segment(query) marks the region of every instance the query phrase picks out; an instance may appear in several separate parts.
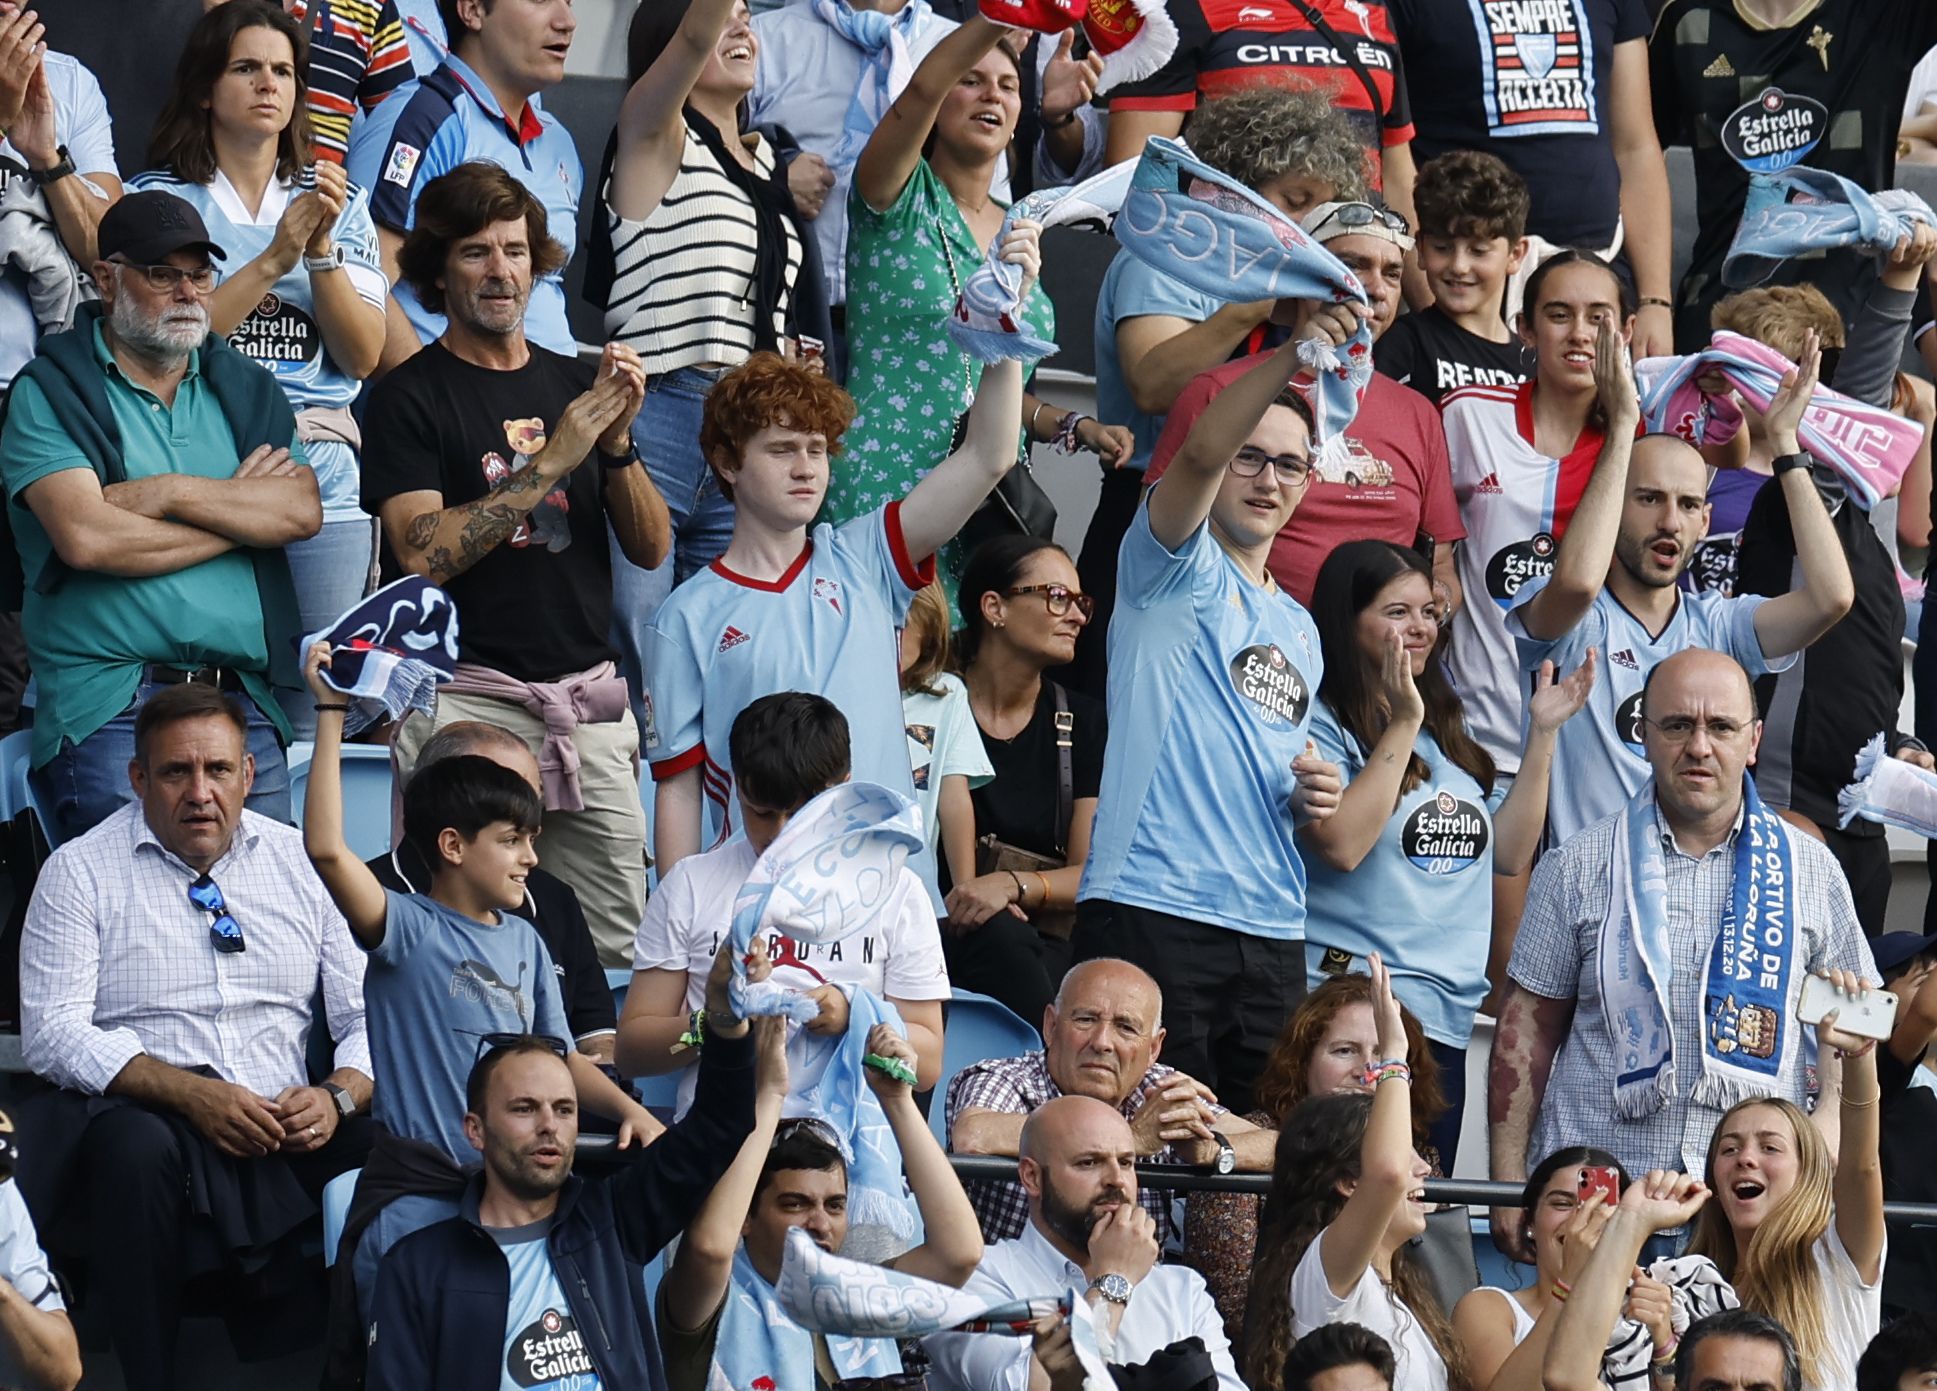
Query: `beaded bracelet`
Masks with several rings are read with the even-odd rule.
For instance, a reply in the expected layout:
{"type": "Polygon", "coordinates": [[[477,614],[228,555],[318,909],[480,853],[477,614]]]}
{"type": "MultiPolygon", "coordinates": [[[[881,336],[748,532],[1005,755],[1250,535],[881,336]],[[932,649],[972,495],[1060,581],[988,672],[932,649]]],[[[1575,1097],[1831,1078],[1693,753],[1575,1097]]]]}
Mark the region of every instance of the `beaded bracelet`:
{"type": "Polygon", "coordinates": [[[1666,1345],[1655,1351],[1651,1359],[1652,1366],[1663,1367],[1673,1364],[1679,1345],[1678,1335],[1670,1338],[1666,1345]]]}
{"type": "Polygon", "coordinates": [[[1361,1078],[1366,1087],[1374,1089],[1386,1080],[1396,1078],[1410,1083],[1412,1079],[1412,1071],[1408,1064],[1402,1061],[1390,1060],[1369,1065],[1361,1078]]]}

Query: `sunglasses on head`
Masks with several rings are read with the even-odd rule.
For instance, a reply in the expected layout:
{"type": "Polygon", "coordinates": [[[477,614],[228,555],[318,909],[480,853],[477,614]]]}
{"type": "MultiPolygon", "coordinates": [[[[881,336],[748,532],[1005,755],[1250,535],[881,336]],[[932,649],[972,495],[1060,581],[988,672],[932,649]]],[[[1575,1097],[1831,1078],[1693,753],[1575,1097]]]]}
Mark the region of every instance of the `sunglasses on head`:
{"type": "Polygon", "coordinates": [[[804,1132],[821,1141],[836,1151],[842,1150],[837,1132],[826,1122],[813,1115],[783,1119],[775,1129],[774,1143],[778,1144],[804,1132]]]}
{"type": "Polygon", "coordinates": [[[240,953],[247,949],[241,925],[228,909],[221,889],[209,875],[205,872],[186,887],[190,903],[197,909],[211,915],[210,936],[213,947],[221,953],[240,953]]]}
{"type": "Polygon", "coordinates": [[[571,1049],[566,1040],[550,1035],[510,1032],[492,1032],[481,1035],[474,1059],[474,1064],[488,1053],[510,1046],[534,1043],[542,1045],[554,1053],[562,1060],[568,1059],[571,1049]]]}

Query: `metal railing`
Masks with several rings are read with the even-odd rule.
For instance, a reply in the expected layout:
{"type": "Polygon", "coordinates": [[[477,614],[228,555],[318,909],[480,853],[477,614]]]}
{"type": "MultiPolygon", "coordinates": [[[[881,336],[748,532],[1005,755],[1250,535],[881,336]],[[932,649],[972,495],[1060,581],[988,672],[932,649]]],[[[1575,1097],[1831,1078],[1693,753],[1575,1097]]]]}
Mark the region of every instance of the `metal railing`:
{"type": "MultiPolygon", "coordinates": [[[[1203,1191],[1234,1192],[1264,1196],[1270,1188],[1270,1175],[1261,1173],[1236,1173],[1221,1175],[1199,1168],[1141,1162],[1135,1166],[1140,1185],[1182,1192],[1203,1191]]],[[[1425,1182],[1426,1197],[1431,1202],[1486,1208],[1496,1206],[1518,1207],[1521,1193],[1520,1184],[1466,1179],[1432,1178],[1425,1182]]],[[[992,1156],[949,1155],[950,1163],[962,1180],[1009,1181],[1015,1178],[1015,1160],[992,1156]]],[[[1937,1204],[1885,1202],[1885,1220],[1937,1228],[1937,1204]]],[[[586,1135],[579,1140],[579,1152],[588,1155],[612,1156],[614,1140],[609,1136],[586,1135]]]]}

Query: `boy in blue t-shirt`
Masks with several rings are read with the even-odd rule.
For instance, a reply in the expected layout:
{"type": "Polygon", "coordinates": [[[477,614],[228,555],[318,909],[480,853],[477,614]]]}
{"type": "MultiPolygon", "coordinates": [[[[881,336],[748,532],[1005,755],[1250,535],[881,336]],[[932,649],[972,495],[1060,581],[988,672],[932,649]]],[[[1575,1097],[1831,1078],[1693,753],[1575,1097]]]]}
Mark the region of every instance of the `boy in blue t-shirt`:
{"type": "MultiPolygon", "coordinates": [[[[360,1300],[368,1303],[381,1254],[410,1231],[456,1214],[460,1168],[475,1153],[463,1130],[465,1085],[474,1061],[496,1036],[535,1034],[570,1040],[553,964],[535,928],[511,911],[524,905],[526,877],[538,861],[534,843],[544,808],[524,778],[480,756],[457,756],[426,767],[406,784],[403,802],[404,837],[432,868],[429,894],[387,891],[344,841],[340,749],[346,700],[320,679],[330,660],[328,643],[316,642],[306,654],[305,676],[320,716],[304,814],[305,847],[319,876],[369,958],[364,992],[375,1082],[374,1115],[386,1135],[380,1142],[432,1169],[449,1160],[450,1193],[415,1192],[393,1200],[370,1222],[352,1256],[360,1300]]],[[[664,1128],[582,1053],[565,1055],[583,1107],[619,1122],[619,1148],[654,1140],[664,1128]]]]}

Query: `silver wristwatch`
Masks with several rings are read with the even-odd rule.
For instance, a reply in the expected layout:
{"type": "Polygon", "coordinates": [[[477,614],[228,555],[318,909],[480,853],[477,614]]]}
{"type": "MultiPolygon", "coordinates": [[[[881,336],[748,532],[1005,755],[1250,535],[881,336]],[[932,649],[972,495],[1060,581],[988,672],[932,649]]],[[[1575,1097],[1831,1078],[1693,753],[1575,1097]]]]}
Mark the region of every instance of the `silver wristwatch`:
{"type": "Polygon", "coordinates": [[[338,1111],[339,1121],[348,1119],[356,1113],[357,1105],[353,1097],[344,1087],[325,1081],[321,1086],[332,1098],[338,1111]]]}
{"type": "Polygon", "coordinates": [[[1100,1275],[1091,1280],[1087,1288],[1098,1293],[1106,1300],[1119,1305],[1127,1305],[1131,1297],[1133,1287],[1130,1281],[1121,1274],[1112,1272],[1100,1275]]]}

